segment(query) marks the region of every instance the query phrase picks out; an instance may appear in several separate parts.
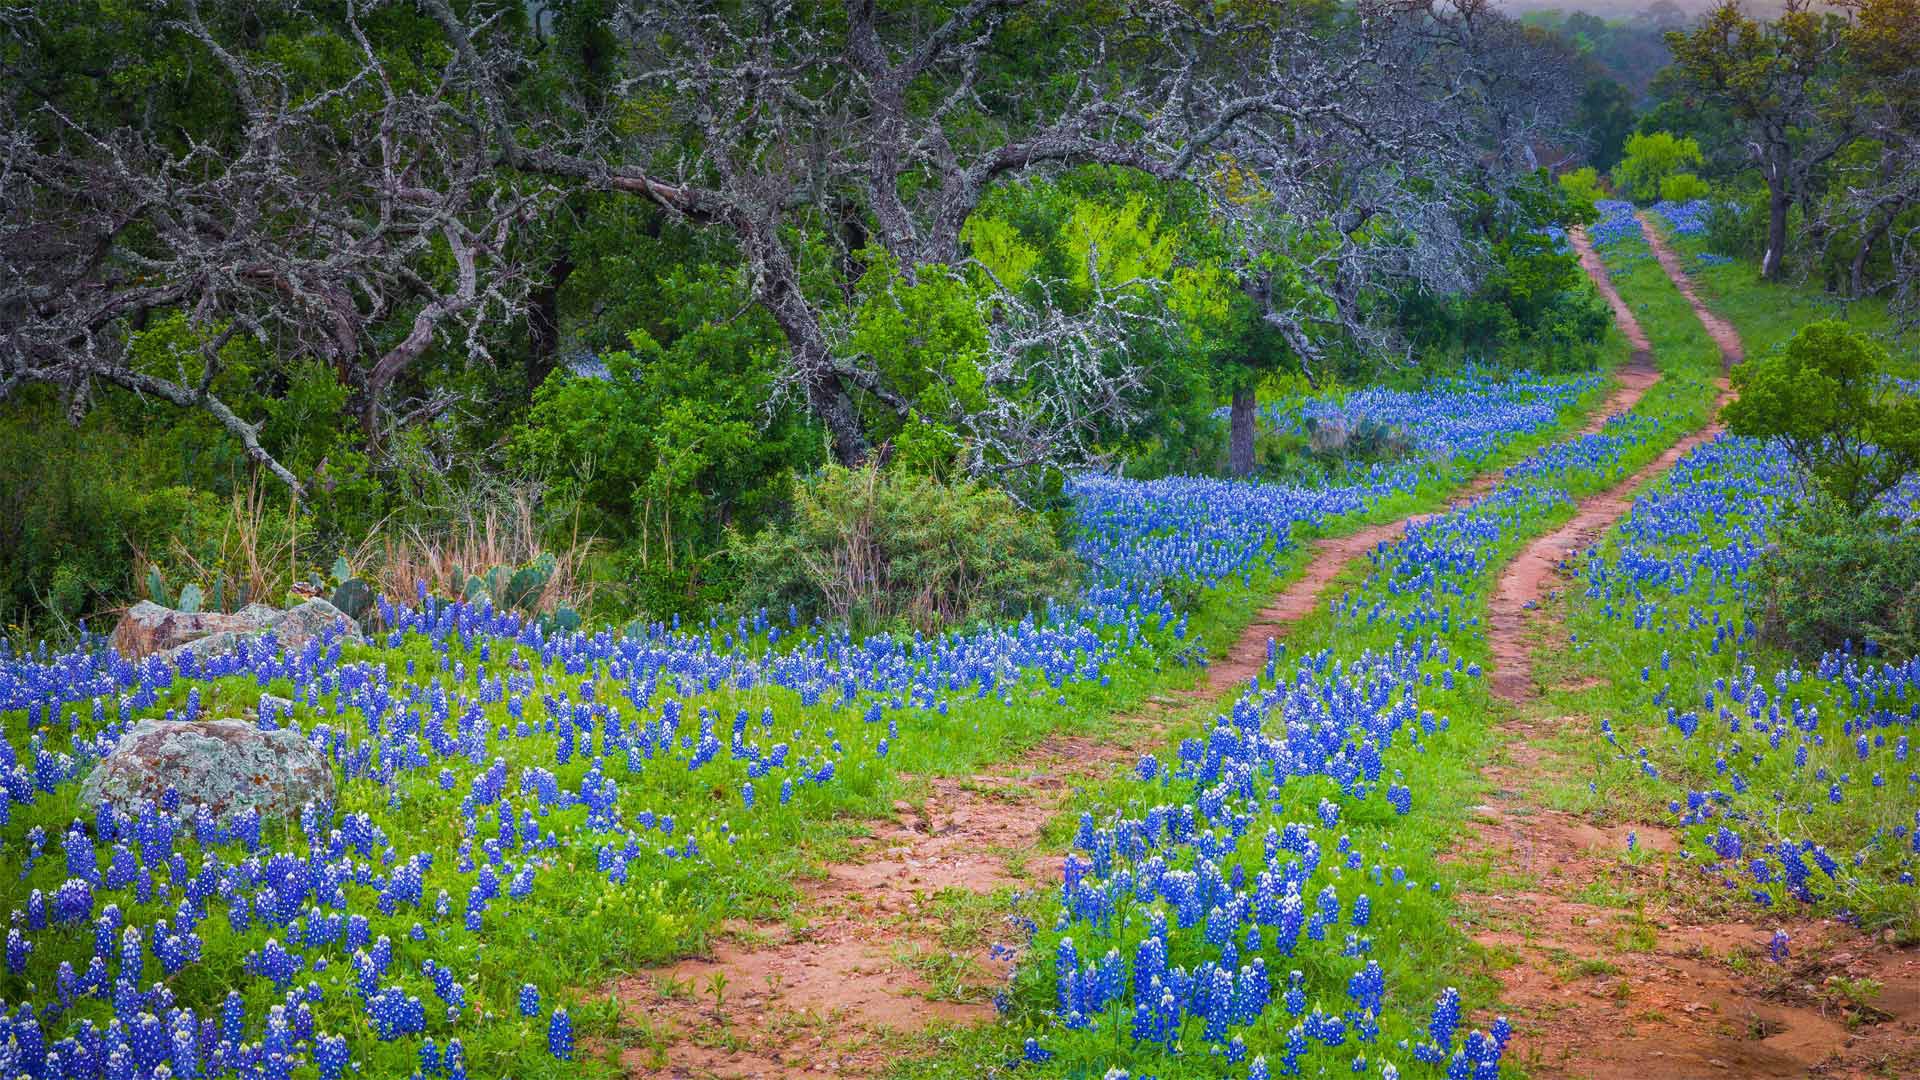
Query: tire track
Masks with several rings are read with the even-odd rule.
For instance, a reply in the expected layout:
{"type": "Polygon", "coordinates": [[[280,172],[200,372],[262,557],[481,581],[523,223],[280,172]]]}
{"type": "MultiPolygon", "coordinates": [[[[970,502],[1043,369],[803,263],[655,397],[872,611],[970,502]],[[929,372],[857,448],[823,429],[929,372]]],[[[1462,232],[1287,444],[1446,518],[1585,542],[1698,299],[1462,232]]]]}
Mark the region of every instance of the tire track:
{"type": "MultiPolygon", "coordinates": [[[[1533,1076],[1641,1080],[1645,1078],[1786,1077],[1873,1074],[1893,1060],[1916,1061],[1913,1037],[1900,1034],[1920,1016],[1920,960],[1884,949],[1836,922],[1801,919],[1786,922],[1799,957],[1792,968],[1768,980],[1753,973],[1775,926],[1733,921],[1696,923],[1686,917],[1685,885],[1650,867],[1621,866],[1629,825],[1599,827],[1575,815],[1544,808],[1521,788],[1556,768],[1548,743],[1573,720],[1524,707],[1502,729],[1509,737],[1502,758],[1482,771],[1495,790],[1475,814],[1464,848],[1503,872],[1493,891],[1467,900],[1473,937],[1489,951],[1515,1026],[1515,1056],[1533,1076]],[[1857,1034],[1816,987],[1832,976],[1879,981],[1889,1021],[1868,1035],[1857,1034]]],[[[1573,521],[1526,547],[1502,575],[1490,603],[1489,634],[1496,655],[1495,695],[1518,704],[1535,695],[1526,617],[1553,581],[1564,555],[1587,548],[1630,509],[1633,492],[1720,430],[1712,421],[1613,488],[1582,502],[1573,521]]],[[[1674,254],[1644,216],[1641,229],[1672,284],[1684,295],[1731,367],[1743,356],[1738,334],[1702,304],[1674,254]]],[[[1680,839],[1662,827],[1639,827],[1641,847],[1672,852],[1680,839]]],[[[1731,396],[1723,377],[1715,411],[1731,396]]]]}
{"type": "MultiPolygon", "coordinates": [[[[1630,511],[1634,492],[1671,469],[1680,459],[1721,432],[1717,414],[1730,398],[1730,387],[1722,377],[1709,424],[1681,438],[1658,457],[1607,490],[1579,502],[1575,516],[1553,532],[1531,541],[1504,570],[1488,603],[1488,644],[1493,657],[1492,693],[1505,701],[1519,702],[1537,695],[1529,630],[1532,615],[1560,581],[1559,568],[1591,545],[1630,511]]],[[[1721,349],[1724,368],[1738,362],[1743,353],[1736,331],[1705,308],[1686,279],[1677,259],[1644,215],[1640,227],[1667,274],[1721,349]]],[[[1651,364],[1650,342],[1613,284],[1602,261],[1583,235],[1576,234],[1574,242],[1582,266],[1613,309],[1620,330],[1636,347],[1636,358],[1651,364]]]]}
{"type": "MultiPolygon", "coordinates": [[[[625,1009],[629,1037],[621,1057],[629,1074],[672,1078],[850,1076],[882,1072],[899,1055],[899,1036],[939,1025],[989,1023],[995,1014],[987,998],[1011,970],[1008,956],[990,952],[992,926],[978,927],[962,942],[933,933],[966,898],[1057,883],[1060,860],[1042,844],[1042,830],[1074,796],[1138,758],[1142,747],[1161,745],[1173,717],[1227,695],[1265,670],[1268,644],[1295,622],[1326,607],[1329,589],[1342,573],[1415,524],[1431,520],[1495,488],[1505,475],[1498,469],[1479,473],[1450,500],[1447,508],[1311,542],[1304,572],[1272,598],[1195,687],[1154,697],[1100,737],[1052,735],[1012,761],[975,776],[933,778],[923,804],[895,803],[893,819],[880,825],[856,858],[829,865],[819,879],[802,883],[797,918],[771,925],[734,924],[708,955],[629,976],[611,988],[625,1009]],[[717,975],[725,980],[724,1007],[708,992],[717,975]]],[[[1578,432],[1597,432],[1609,414],[1631,408],[1658,380],[1636,325],[1634,358],[1616,371],[1616,387],[1578,432]]]]}

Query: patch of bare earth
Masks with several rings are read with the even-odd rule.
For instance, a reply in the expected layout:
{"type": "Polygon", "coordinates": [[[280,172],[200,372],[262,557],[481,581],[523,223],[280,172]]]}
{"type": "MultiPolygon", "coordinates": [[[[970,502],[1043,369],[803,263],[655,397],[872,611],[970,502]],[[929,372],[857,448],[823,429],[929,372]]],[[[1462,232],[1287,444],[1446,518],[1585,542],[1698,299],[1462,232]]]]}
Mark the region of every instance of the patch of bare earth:
{"type": "MultiPolygon", "coordinates": [[[[1014,935],[989,919],[962,926],[953,913],[967,898],[1058,884],[1059,854],[1040,845],[1042,829],[1079,791],[1133,764],[1145,750],[1162,746],[1174,716],[1217,700],[1265,671],[1268,641],[1326,604],[1328,589],[1349,567],[1424,515],[1314,542],[1305,572],[1274,597],[1195,687],[1153,699],[1138,713],[1121,719],[1101,738],[1051,737],[1018,759],[971,777],[934,779],[922,806],[901,803],[851,861],[829,865],[820,879],[802,882],[797,917],[786,923],[729,926],[708,955],[630,975],[610,988],[627,1012],[621,1059],[632,1076],[723,1078],[872,1075],[892,1064],[907,1037],[946,1024],[984,1023],[994,1015],[990,997],[1009,973],[1009,960],[992,945],[1014,935]]],[[[1620,370],[1617,388],[1582,430],[1596,432],[1608,414],[1630,408],[1659,377],[1646,359],[1641,336],[1634,362],[1620,370]]],[[[1479,475],[1454,498],[1455,506],[1489,490],[1501,479],[1496,471],[1479,475]]]]}
{"type": "MultiPolygon", "coordinates": [[[[1567,556],[1588,546],[1629,508],[1631,492],[1714,432],[1709,426],[1607,492],[1583,502],[1573,522],[1527,547],[1502,576],[1490,604],[1489,635],[1494,654],[1493,692],[1516,707],[1502,757],[1483,771],[1491,789],[1454,857],[1486,861],[1488,891],[1466,899],[1470,932],[1485,950],[1515,1034],[1509,1058],[1533,1076],[1634,1080],[1695,1077],[1920,1076],[1920,956],[1831,921],[1731,922],[1717,889],[1674,857],[1679,838],[1660,826],[1612,822],[1601,824],[1539,805],[1541,779],[1566,775],[1569,766],[1547,747],[1568,725],[1590,726],[1591,718],[1556,715],[1536,701],[1531,646],[1549,591],[1568,582],[1559,576],[1567,556]],[[1775,929],[1789,932],[1792,956],[1782,965],[1766,958],[1775,929]],[[1625,858],[1629,833],[1647,855],[1625,858]]],[[[1643,228],[1660,262],[1708,327],[1730,365],[1741,357],[1737,333],[1702,307],[1671,252],[1643,218],[1643,228]]],[[[1604,294],[1614,292],[1583,238],[1575,238],[1584,265],[1604,294]]],[[[1622,304],[1614,303],[1624,331],[1645,341],[1622,304]]]]}

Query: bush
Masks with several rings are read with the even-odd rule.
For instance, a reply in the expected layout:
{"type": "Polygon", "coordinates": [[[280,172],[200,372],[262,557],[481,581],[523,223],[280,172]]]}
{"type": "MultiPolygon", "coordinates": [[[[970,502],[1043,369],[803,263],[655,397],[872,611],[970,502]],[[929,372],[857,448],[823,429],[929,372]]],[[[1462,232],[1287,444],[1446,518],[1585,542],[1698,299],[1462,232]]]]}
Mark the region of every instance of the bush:
{"type": "Polygon", "coordinates": [[[1577,206],[1591,207],[1594,202],[1605,197],[1606,193],[1600,182],[1596,169],[1592,166],[1585,166],[1559,175],[1558,181],[1569,200],[1577,206]]]}
{"type": "Polygon", "coordinates": [[[1044,517],[1021,510],[1004,492],[972,482],[943,483],[920,474],[829,466],[811,477],[794,480],[791,517],[748,539],[735,535],[731,553],[741,581],[740,603],[747,608],[765,607],[778,613],[793,605],[805,616],[820,616],[864,627],[905,626],[926,630],[954,621],[1018,614],[1071,587],[1077,567],[1044,517]]]}
{"type": "Polygon", "coordinates": [[[1704,164],[1699,144],[1690,137],[1677,137],[1666,130],[1630,135],[1625,145],[1625,157],[1612,169],[1612,177],[1617,187],[1635,201],[1649,202],[1661,196],[1662,183],[1677,174],[1688,173],[1704,164]]]}
{"type": "Polygon", "coordinates": [[[1886,654],[1903,659],[1920,653],[1920,526],[1882,515],[1857,515],[1830,500],[1818,499],[1796,508],[1782,518],[1773,548],[1760,563],[1758,580],[1763,602],[1763,632],[1771,640],[1810,658],[1850,642],[1857,648],[1870,640],[1886,654]]]}
{"type": "Polygon", "coordinates": [[[1665,177],[1659,183],[1658,188],[1661,200],[1671,202],[1689,202],[1694,200],[1707,198],[1712,192],[1711,184],[1690,172],[1678,172],[1665,177]]]}
{"type": "Polygon", "coordinates": [[[629,334],[630,349],[607,353],[578,371],[562,368],[546,379],[509,444],[509,462],[549,482],[551,502],[579,507],[578,533],[605,541],[616,580],[602,598],[658,618],[696,612],[728,598],[733,588],[724,557],[727,525],[755,531],[779,509],[790,470],[809,468],[823,456],[823,433],[791,402],[769,411],[782,353],[771,320],[761,312],[732,317],[743,305],[731,282],[715,272],[659,284],[673,308],[666,344],[641,329],[629,334]]]}
{"type": "Polygon", "coordinates": [[[1741,188],[1727,187],[1715,190],[1706,217],[1706,237],[1713,251],[1726,256],[1757,261],[1765,251],[1767,220],[1765,186],[1749,186],[1741,188]]]}
{"type": "Polygon", "coordinates": [[[1920,465],[1920,402],[1893,384],[1890,361],[1882,347],[1837,320],[1820,320],[1802,327],[1781,351],[1735,367],[1731,380],[1740,395],[1723,410],[1728,430],[1739,436],[1779,439],[1804,477],[1824,496],[1856,514],[1863,514],[1920,465]]]}

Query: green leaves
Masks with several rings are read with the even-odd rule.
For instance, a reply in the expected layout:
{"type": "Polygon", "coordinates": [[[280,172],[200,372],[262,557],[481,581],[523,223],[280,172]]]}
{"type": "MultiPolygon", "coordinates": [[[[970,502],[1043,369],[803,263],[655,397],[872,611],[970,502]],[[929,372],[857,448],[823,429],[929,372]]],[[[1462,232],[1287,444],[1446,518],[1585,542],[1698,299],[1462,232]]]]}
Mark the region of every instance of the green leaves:
{"type": "Polygon", "coordinates": [[[1691,171],[1703,165],[1701,149],[1694,139],[1662,131],[1631,135],[1625,143],[1625,157],[1611,170],[1614,182],[1635,200],[1646,202],[1662,196],[1669,185],[1679,194],[1685,195],[1696,188],[1677,180],[1677,176],[1687,176],[1696,186],[1701,183],[1691,171]]]}
{"type": "Polygon", "coordinates": [[[965,619],[1016,615],[1071,587],[1076,566],[1043,516],[1022,511],[1002,492],[975,482],[944,483],[904,470],[829,466],[808,479],[794,482],[792,519],[734,544],[734,558],[742,569],[743,588],[735,603],[745,609],[763,606],[778,612],[794,604],[801,612],[870,627],[905,625],[925,630],[965,619]]]}
{"type": "Polygon", "coordinates": [[[1920,465],[1920,403],[1889,384],[1889,360],[1880,346],[1836,320],[1821,320],[1804,326],[1779,353],[1750,360],[1735,369],[1731,378],[1740,396],[1723,411],[1728,429],[1738,435],[1781,439],[1799,466],[1825,495],[1856,514],[1864,514],[1881,495],[1920,465]]]}

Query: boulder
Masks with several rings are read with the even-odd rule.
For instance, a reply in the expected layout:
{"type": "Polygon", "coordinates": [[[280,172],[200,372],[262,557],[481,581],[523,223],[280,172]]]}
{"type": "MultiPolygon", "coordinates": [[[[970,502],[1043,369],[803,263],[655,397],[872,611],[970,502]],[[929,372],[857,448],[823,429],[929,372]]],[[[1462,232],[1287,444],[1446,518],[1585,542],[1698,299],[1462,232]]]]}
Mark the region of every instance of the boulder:
{"type": "Polygon", "coordinates": [[[311,599],[285,612],[254,603],[235,613],[182,613],[144,600],[127,611],[109,639],[117,650],[132,660],[155,654],[171,662],[187,651],[202,660],[234,650],[240,642],[271,631],[283,648],[297,650],[335,624],[344,628],[343,641],[358,642],[365,640],[356,622],[325,600],[311,599]]]}
{"type": "Polygon", "coordinates": [[[281,645],[289,649],[297,649],[313,639],[321,636],[330,626],[339,625],[344,629],[343,640],[356,643],[365,641],[357,622],[325,599],[310,599],[270,620],[265,628],[273,632],[281,645]]]}
{"type": "Polygon", "coordinates": [[[202,612],[190,613],[170,609],[149,601],[142,601],[129,608],[111,634],[110,643],[122,655],[135,660],[179,647],[193,641],[223,632],[242,634],[260,631],[276,613],[273,609],[253,604],[237,613],[202,612]]]}
{"type": "Polygon", "coordinates": [[[1308,422],[1308,437],[1310,449],[1315,453],[1322,454],[1334,453],[1344,450],[1350,437],[1350,432],[1343,419],[1327,419],[1308,422]]]}
{"type": "Polygon", "coordinates": [[[235,719],[203,721],[145,720],[134,726],[88,776],[81,787],[82,806],[94,808],[103,800],[125,812],[145,798],[158,803],[169,786],[179,794],[179,817],[190,818],[198,806],[206,805],[223,824],[235,813],[257,808],[263,817],[293,818],[308,801],[333,802],[336,782],[330,761],[295,730],[260,731],[253,723],[235,719]]]}

